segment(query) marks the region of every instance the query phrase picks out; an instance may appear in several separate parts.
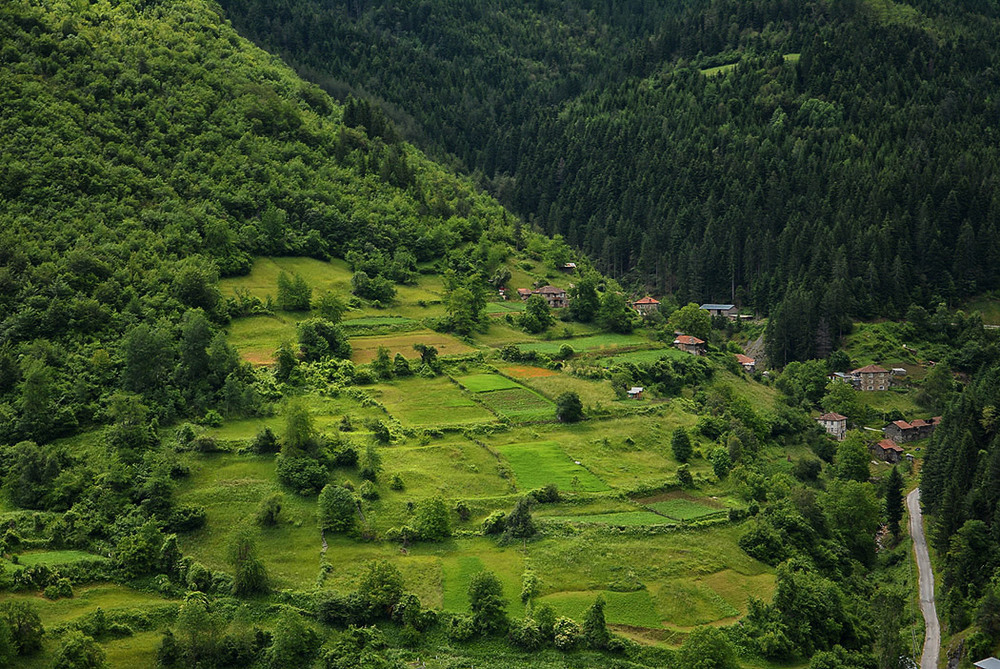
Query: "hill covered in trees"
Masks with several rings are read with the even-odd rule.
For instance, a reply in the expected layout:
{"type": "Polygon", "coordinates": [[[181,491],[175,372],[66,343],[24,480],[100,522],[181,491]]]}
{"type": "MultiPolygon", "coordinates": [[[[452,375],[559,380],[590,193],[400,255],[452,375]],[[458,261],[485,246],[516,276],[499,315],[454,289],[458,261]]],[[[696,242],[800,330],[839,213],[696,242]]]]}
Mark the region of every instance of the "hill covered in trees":
{"type": "Polygon", "coordinates": [[[779,334],[796,342],[779,347],[792,360],[826,352],[852,316],[902,315],[912,302],[927,307],[996,287],[1000,278],[1000,207],[996,186],[1000,161],[995,124],[1000,92],[995,35],[1000,27],[995,5],[975,2],[805,2],[706,0],[693,3],[538,2],[502,10],[486,2],[465,3],[460,10],[441,2],[361,2],[332,6],[312,0],[223,2],[236,26],[336,95],[377,99],[408,137],[478,173],[500,200],[550,234],[560,234],[590,255],[602,270],[678,296],[680,302],[736,299],[768,313],[781,303],[786,320],[803,324],[779,334]]]}

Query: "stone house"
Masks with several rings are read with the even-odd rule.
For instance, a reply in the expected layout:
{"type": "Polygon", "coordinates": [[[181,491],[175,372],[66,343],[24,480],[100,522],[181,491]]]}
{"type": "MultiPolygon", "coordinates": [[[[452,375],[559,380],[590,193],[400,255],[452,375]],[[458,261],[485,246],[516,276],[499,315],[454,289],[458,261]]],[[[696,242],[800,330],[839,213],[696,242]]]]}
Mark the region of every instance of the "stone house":
{"type": "Polygon", "coordinates": [[[707,352],[706,343],[705,341],[693,336],[681,334],[676,337],[673,343],[676,348],[694,355],[703,355],[707,352]]]}
{"type": "Polygon", "coordinates": [[[633,303],[633,307],[638,314],[642,316],[646,316],[652,313],[659,311],[660,305],[659,301],[649,296],[639,299],[633,303]]]}
{"type": "Polygon", "coordinates": [[[819,424],[828,433],[832,435],[841,441],[845,438],[847,429],[847,417],[840,414],[831,412],[821,415],[815,419],[819,424]]]}
{"type": "Polygon", "coordinates": [[[882,429],[885,437],[898,444],[925,438],[931,436],[941,420],[940,415],[927,420],[918,419],[911,422],[900,420],[894,421],[882,429]]]}
{"type": "Polygon", "coordinates": [[[869,365],[865,367],[853,370],[851,374],[859,379],[858,389],[862,391],[883,391],[888,390],[891,384],[891,374],[888,370],[876,365],[869,365]]]}
{"type": "Polygon", "coordinates": [[[738,362],[739,362],[746,372],[751,374],[755,372],[755,359],[747,356],[743,354],[734,354],[738,362]]]}
{"type": "Polygon", "coordinates": [[[872,445],[872,450],[875,456],[886,462],[893,463],[898,463],[902,457],[903,453],[903,449],[896,443],[888,439],[884,439],[872,445]]]}
{"type": "Polygon", "coordinates": [[[568,299],[566,290],[548,285],[535,290],[521,288],[517,290],[518,294],[522,301],[527,301],[527,299],[533,295],[539,295],[543,297],[551,308],[561,308],[568,305],[568,299]]]}
{"type": "Polygon", "coordinates": [[[701,304],[700,309],[708,311],[711,316],[724,316],[730,319],[737,319],[739,315],[737,306],[730,304],[701,304]]]}

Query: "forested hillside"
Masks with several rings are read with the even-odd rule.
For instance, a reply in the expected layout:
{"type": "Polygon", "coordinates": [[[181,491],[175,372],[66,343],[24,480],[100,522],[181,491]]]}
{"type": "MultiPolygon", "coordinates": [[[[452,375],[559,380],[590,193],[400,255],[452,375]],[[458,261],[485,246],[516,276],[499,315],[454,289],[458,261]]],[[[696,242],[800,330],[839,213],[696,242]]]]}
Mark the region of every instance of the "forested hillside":
{"type": "Polygon", "coordinates": [[[688,3],[541,2],[503,11],[486,2],[465,3],[459,12],[449,2],[372,2],[330,6],[310,0],[221,1],[237,27],[286,58],[305,75],[334,93],[379,99],[406,135],[480,173],[499,198],[550,234],[558,233],[593,257],[601,269],[661,291],[675,291],[680,301],[737,300],[767,313],[784,300],[784,320],[804,324],[795,332],[783,331],[778,362],[825,353],[850,316],[901,315],[911,302],[929,306],[996,287],[1000,278],[1000,204],[996,187],[1000,157],[994,120],[1000,108],[996,6],[988,3],[781,2],[713,0],[688,3]]]}
{"type": "MultiPolygon", "coordinates": [[[[230,412],[254,412],[253,376],[236,363],[220,338],[207,358],[204,351],[217,328],[228,321],[232,310],[217,288],[218,276],[248,272],[253,254],[293,254],[324,258],[355,252],[378,260],[376,273],[398,267],[397,279],[412,272],[416,262],[435,259],[490,230],[501,237],[512,232],[502,208],[388,133],[384,138],[342,125],[342,110],[314,85],[306,84],[278,60],[246,43],[202,2],[95,4],[80,12],[61,6],[11,1],[0,12],[0,308],[0,440],[47,439],[114,415],[111,396],[116,389],[137,394],[161,420],[202,413],[227,397],[230,412]]],[[[374,128],[371,108],[355,105],[352,114],[374,128]]]]}

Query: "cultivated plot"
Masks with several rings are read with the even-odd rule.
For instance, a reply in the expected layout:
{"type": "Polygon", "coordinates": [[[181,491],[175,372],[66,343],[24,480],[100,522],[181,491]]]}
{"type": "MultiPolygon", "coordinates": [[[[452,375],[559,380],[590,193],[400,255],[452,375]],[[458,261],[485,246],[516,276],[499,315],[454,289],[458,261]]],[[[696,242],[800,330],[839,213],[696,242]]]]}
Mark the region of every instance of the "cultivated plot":
{"type": "Polygon", "coordinates": [[[393,416],[405,425],[413,427],[450,427],[479,424],[495,421],[495,416],[478,404],[445,376],[431,379],[415,378],[398,380],[391,383],[381,384],[375,387],[375,394],[393,416]]]}
{"type": "Polygon", "coordinates": [[[588,470],[568,457],[562,450],[557,442],[551,441],[502,445],[497,449],[511,465],[519,487],[524,491],[542,487],[550,483],[556,484],[560,489],[587,492],[597,492],[609,489],[607,485],[588,470]]]}
{"type": "Polygon", "coordinates": [[[482,404],[497,414],[514,422],[523,422],[555,420],[555,404],[532,390],[520,387],[510,389],[479,393],[475,396],[482,404]]]}
{"type": "Polygon", "coordinates": [[[558,616],[564,616],[582,622],[588,609],[600,595],[605,599],[605,619],[609,623],[651,628],[661,627],[661,620],[651,595],[645,588],[632,592],[618,592],[605,590],[557,592],[537,599],[538,604],[550,604],[558,616]]]}
{"type": "Polygon", "coordinates": [[[351,337],[352,354],[351,359],[358,364],[368,363],[375,359],[379,347],[384,347],[388,349],[391,357],[398,353],[409,359],[419,358],[420,354],[412,347],[417,344],[436,347],[439,356],[458,355],[470,353],[476,350],[450,335],[425,330],[402,334],[358,337],[351,337]]]}
{"type": "Polygon", "coordinates": [[[567,344],[577,352],[588,352],[598,350],[637,346],[649,344],[649,340],[639,335],[631,334],[625,334],[601,334],[568,339],[538,342],[523,344],[518,347],[523,351],[534,351],[551,355],[558,353],[561,346],[567,344]]]}

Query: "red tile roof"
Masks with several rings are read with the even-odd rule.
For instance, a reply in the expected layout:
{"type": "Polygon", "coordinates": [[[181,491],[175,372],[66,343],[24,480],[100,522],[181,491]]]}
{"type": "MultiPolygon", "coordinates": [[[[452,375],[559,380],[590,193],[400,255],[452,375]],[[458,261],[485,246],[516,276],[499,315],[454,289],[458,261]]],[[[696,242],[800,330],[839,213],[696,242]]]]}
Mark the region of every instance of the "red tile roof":
{"type": "Polygon", "coordinates": [[[917,419],[911,422],[911,426],[915,428],[927,426],[931,424],[921,419],[917,419]]]}
{"type": "Polygon", "coordinates": [[[824,414],[818,417],[817,420],[834,421],[846,420],[847,417],[835,412],[824,414]]]}
{"type": "Polygon", "coordinates": [[[873,364],[865,367],[853,370],[851,374],[868,373],[887,373],[888,370],[881,367],[873,364]]]}
{"type": "Polygon", "coordinates": [[[755,364],[755,359],[754,359],[742,354],[734,354],[737,360],[741,365],[755,364]]]}
{"type": "Polygon", "coordinates": [[[902,430],[910,429],[914,426],[903,420],[897,420],[892,423],[902,430]]]}
{"type": "Polygon", "coordinates": [[[891,450],[902,454],[903,450],[902,447],[887,439],[884,439],[878,442],[878,446],[884,450],[891,450]]]}
{"type": "Polygon", "coordinates": [[[696,345],[705,344],[704,340],[702,340],[696,337],[688,335],[680,335],[676,338],[674,343],[678,343],[684,345],[696,345]]]}
{"type": "Polygon", "coordinates": [[[647,296],[634,302],[634,304],[660,304],[659,301],[651,297],[647,296]]]}

